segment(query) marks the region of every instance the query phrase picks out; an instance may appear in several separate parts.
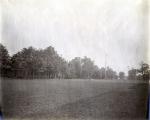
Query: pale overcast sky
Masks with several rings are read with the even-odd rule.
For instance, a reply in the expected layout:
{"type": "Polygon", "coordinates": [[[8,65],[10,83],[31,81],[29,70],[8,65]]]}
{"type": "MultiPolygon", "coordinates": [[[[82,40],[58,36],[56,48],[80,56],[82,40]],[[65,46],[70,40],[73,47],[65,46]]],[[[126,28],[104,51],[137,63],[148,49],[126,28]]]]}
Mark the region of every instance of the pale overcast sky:
{"type": "Polygon", "coordinates": [[[3,0],[1,6],[2,4],[1,21],[1,31],[0,33],[1,37],[1,41],[7,48],[11,54],[15,53],[24,47],[32,46],[36,48],[45,48],[49,46],[53,46],[58,53],[67,60],[70,60],[75,57],[80,57],[87,56],[94,60],[96,65],[100,67],[104,66],[105,57],[105,53],[107,53],[107,65],[118,71],[127,71],[128,66],[137,66],[142,61],[146,61],[148,55],[147,48],[148,43],[147,36],[148,36],[147,17],[146,0],[3,0]]]}

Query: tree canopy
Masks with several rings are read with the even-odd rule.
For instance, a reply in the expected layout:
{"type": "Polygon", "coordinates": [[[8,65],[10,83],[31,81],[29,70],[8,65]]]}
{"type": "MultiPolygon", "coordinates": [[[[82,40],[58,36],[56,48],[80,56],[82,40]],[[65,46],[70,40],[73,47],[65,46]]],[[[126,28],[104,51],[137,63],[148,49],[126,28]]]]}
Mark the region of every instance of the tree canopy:
{"type": "Polygon", "coordinates": [[[7,50],[6,47],[1,44],[0,45],[0,72],[1,76],[5,76],[7,73],[7,72],[10,68],[10,58],[7,50]]]}
{"type": "MultiPolygon", "coordinates": [[[[44,49],[36,49],[32,47],[24,48],[15,54],[10,57],[6,48],[6,47],[1,44],[0,45],[0,70],[1,70],[0,74],[2,77],[21,78],[61,78],[80,79],[78,78],[87,79],[118,79],[118,77],[121,79],[125,79],[125,73],[120,71],[118,76],[117,72],[113,70],[113,69],[109,67],[105,68],[104,67],[100,68],[96,65],[95,65],[94,61],[89,58],[85,56],[84,58],[78,57],[76,57],[69,61],[67,61],[58,54],[52,46],[50,46],[44,49]]],[[[137,71],[141,75],[143,79],[149,79],[149,65],[145,63],[143,63],[140,69],[132,69],[128,71],[128,79],[135,79],[140,77],[137,77],[137,71]]]]}

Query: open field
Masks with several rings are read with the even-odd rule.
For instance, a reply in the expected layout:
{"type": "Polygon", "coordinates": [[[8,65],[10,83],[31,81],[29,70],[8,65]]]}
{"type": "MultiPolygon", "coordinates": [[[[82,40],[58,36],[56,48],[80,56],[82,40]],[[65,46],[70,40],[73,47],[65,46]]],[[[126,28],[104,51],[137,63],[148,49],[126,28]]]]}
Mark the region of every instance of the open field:
{"type": "Polygon", "coordinates": [[[14,80],[8,79],[10,80],[3,80],[2,85],[3,105],[4,119],[20,120],[24,119],[29,120],[37,120],[35,119],[44,120],[106,120],[110,119],[117,120],[135,120],[139,119],[140,120],[146,118],[146,110],[148,90],[148,84],[143,82],[130,81],[112,80],[63,80],[65,79],[59,80],[14,80]]]}

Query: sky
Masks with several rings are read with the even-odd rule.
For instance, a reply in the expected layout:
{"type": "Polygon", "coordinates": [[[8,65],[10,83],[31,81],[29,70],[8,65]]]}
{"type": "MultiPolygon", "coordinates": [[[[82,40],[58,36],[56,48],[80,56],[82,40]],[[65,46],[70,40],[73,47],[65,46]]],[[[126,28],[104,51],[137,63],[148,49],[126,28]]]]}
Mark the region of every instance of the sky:
{"type": "Polygon", "coordinates": [[[91,58],[99,67],[103,67],[105,64],[105,57],[106,59],[107,65],[117,71],[126,71],[133,67],[137,67],[143,61],[149,62],[148,59],[148,19],[147,15],[148,13],[147,0],[2,0],[0,16],[1,16],[0,25],[0,34],[1,38],[0,42],[7,47],[10,54],[11,55],[26,47],[32,46],[38,49],[41,48],[45,48],[49,46],[53,46],[60,55],[67,60],[71,60],[75,57],[82,57],[86,56],[91,58]]]}

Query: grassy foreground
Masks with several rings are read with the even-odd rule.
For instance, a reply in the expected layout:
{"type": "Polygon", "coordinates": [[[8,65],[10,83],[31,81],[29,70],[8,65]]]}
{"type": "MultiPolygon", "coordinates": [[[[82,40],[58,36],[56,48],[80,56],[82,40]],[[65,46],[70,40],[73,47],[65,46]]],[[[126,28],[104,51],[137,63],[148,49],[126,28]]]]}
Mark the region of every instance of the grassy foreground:
{"type": "Polygon", "coordinates": [[[108,80],[81,80],[76,80],[3,80],[2,84],[3,102],[3,108],[4,118],[10,120],[42,120],[101,120],[113,120],[111,119],[118,120],[133,120],[135,119],[144,120],[146,116],[148,88],[148,84],[143,82],[128,81],[108,80]]]}

